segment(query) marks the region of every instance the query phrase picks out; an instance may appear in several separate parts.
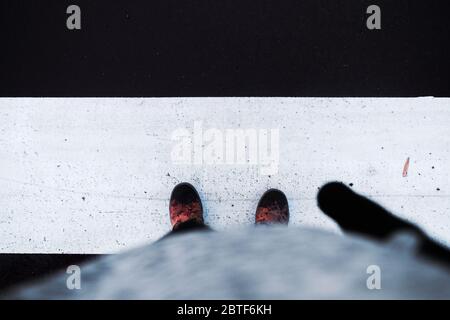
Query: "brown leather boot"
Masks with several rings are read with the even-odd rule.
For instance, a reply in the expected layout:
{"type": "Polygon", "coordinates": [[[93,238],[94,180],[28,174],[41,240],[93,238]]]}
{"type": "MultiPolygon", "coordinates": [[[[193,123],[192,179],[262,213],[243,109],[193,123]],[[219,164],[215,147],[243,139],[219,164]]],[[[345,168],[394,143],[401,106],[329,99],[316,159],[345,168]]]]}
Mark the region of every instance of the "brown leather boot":
{"type": "Polygon", "coordinates": [[[288,202],[286,197],[282,191],[275,189],[270,189],[264,193],[259,202],[257,208],[255,218],[255,224],[259,225],[264,224],[282,224],[287,225],[289,221],[289,211],[288,202]]]}
{"type": "Polygon", "coordinates": [[[198,224],[203,224],[203,209],[201,201],[197,191],[191,184],[184,182],[177,185],[173,190],[170,199],[170,203],[169,208],[171,223],[173,227],[173,230],[176,230],[179,225],[186,222],[192,222],[198,224]]]}

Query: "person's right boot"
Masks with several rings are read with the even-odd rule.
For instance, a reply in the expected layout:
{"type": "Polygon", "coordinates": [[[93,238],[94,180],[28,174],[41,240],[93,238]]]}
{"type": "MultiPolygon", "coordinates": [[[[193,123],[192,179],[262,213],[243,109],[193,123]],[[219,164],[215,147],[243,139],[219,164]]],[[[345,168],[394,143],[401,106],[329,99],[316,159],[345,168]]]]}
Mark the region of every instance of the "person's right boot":
{"type": "Polygon", "coordinates": [[[286,197],[282,191],[275,189],[270,189],[265,192],[261,198],[256,209],[255,220],[255,225],[267,225],[276,224],[287,225],[289,221],[289,211],[288,202],[286,197]]]}

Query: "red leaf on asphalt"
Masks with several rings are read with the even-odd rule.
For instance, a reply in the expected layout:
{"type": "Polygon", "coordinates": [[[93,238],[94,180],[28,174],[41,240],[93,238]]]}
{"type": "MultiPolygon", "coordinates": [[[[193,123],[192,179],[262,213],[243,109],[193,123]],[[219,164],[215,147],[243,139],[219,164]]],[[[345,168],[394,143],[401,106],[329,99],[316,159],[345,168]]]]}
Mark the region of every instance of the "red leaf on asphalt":
{"type": "Polygon", "coordinates": [[[405,177],[408,175],[408,171],[409,167],[410,158],[408,157],[404,165],[403,170],[402,176],[405,177]]]}

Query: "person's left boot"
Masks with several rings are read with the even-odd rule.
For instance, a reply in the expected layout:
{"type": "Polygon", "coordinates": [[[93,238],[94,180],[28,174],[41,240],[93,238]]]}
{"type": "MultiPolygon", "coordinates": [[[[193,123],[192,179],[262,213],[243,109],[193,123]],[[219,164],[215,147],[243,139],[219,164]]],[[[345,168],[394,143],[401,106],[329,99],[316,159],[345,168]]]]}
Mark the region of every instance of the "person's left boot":
{"type": "Polygon", "coordinates": [[[278,224],[287,225],[289,221],[289,211],[288,202],[286,197],[282,191],[275,189],[270,189],[264,193],[259,202],[257,208],[255,216],[255,225],[272,224],[278,224]]]}
{"type": "Polygon", "coordinates": [[[197,191],[191,184],[185,182],[177,185],[173,190],[170,199],[169,211],[171,223],[173,227],[173,230],[175,230],[184,224],[202,225],[204,224],[203,215],[203,209],[201,201],[197,191]]]}

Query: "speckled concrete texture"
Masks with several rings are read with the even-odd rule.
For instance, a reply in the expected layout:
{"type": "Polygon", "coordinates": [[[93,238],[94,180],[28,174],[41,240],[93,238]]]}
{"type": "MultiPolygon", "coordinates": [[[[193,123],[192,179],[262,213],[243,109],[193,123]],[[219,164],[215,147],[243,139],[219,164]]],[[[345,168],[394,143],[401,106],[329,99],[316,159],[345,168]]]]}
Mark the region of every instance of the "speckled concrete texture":
{"type": "Polygon", "coordinates": [[[267,188],[278,188],[284,191],[290,203],[291,225],[309,226],[339,232],[337,226],[320,212],[315,199],[318,188],[329,180],[342,180],[357,191],[376,200],[400,216],[419,224],[434,237],[450,245],[450,99],[417,98],[119,98],[0,98],[0,252],[110,253],[156,240],[171,229],[168,214],[168,199],[173,186],[182,181],[191,182],[198,190],[204,202],[207,223],[218,230],[252,224],[257,201],[267,188]],[[181,128],[193,130],[195,121],[202,123],[203,129],[278,129],[280,137],[278,174],[262,175],[257,165],[237,164],[191,165],[174,163],[171,153],[174,147],[173,132],[181,128]],[[407,177],[402,174],[408,156],[410,160],[407,177]]]}

